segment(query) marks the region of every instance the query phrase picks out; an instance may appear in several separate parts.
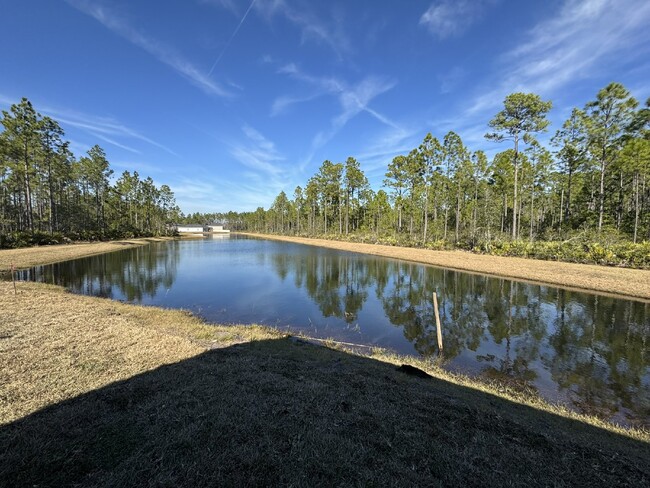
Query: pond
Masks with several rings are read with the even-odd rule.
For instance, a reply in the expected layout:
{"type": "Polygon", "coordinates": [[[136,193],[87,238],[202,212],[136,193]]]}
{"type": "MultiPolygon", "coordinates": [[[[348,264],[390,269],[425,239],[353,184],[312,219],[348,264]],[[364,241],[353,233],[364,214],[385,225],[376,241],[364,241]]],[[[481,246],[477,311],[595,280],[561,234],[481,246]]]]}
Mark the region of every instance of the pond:
{"type": "Polygon", "coordinates": [[[650,303],[646,303],[461,272],[408,262],[303,245],[235,236],[215,236],[211,238],[163,242],[21,271],[18,278],[60,284],[74,292],[129,302],[190,310],[208,321],[218,323],[259,323],[320,338],[328,338],[349,343],[389,348],[399,353],[433,358],[438,353],[431,293],[437,292],[444,340],[444,368],[473,375],[482,375],[538,392],[544,398],[565,404],[578,411],[594,414],[627,425],[650,427],[650,303]]]}

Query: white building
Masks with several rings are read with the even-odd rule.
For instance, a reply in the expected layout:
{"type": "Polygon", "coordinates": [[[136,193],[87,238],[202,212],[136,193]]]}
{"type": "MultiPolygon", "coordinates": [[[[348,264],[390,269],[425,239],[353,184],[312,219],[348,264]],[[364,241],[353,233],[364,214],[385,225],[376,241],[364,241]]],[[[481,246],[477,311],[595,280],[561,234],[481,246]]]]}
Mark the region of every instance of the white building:
{"type": "Polygon", "coordinates": [[[230,229],[225,229],[224,230],[223,225],[209,224],[211,225],[206,226],[207,232],[216,233],[230,233],[230,229]]]}
{"type": "Polygon", "coordinates": [[[177,233],[183,233],[200,234],[204,233],[225,234],[229,234],[230,230],[223,228],[223,225],[212,224],[208,225],[188,224],[176,224],[173,226],[177,233]]]}
{"type": "Polygon", "coordinates": [[[207,232],[207,227],[203,225],[191,224],[175,224],[175,230],[179,233],[193,233],[195,234],[200,233],[207,232]]]}

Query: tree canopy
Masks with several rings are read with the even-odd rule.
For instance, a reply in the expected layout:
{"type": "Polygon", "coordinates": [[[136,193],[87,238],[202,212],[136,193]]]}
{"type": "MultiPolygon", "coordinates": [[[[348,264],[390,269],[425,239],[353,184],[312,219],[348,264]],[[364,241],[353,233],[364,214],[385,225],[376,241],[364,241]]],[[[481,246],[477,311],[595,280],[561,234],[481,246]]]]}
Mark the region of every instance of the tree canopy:
{"type": "Polygon", "coordinates": [[[488,140],[513,144],[489,159],[481,149],[467,147],[460,134],[453,131],[435,136],[429,132],[416,148],[393,157],[386,167],[382,190],[370,188],[359,161],[351,157],[340,163],[325,161],[305,187],[304,200],[287,201],[291,222],[278,227],[274,209],[237,213],[237,228],[255,231],[310,235],[340,235],[374,236],[375,240],[429,247],[452,245],[468,248],[488,248],[495,243],[526,238],[529,242],[566,240],[585,233],[589,238],[639,241],[650,240],[650,162],[647,150],[650,139],[650,99],[641,109],[622,84],[611,83],[581,108],[576,108],[551,138],[547,147],[537,139],[548,130],[550,123],[547,116],[553,104],[532,93],[514,93],[504,98],[503,107],[486,125],[492,130],[485,135],[488,140]]]}
{"type": "Polygon", "coordinates": [[[71,152],[63,130],[57,121],[39,114],[28,99],[24,98],[2,113],[0,139],[0,247],[27,245],[60,241],[65,237],[73,239],[102,239],[171,233],[169,224],[181,215],[172,192],[167,185],[157,187],[151,178],[141,179],[137,171],[125,171],[114,181],[114,173],[103,149],[98,145],[91,147],[86,154],[78,158],[71,152]]]}

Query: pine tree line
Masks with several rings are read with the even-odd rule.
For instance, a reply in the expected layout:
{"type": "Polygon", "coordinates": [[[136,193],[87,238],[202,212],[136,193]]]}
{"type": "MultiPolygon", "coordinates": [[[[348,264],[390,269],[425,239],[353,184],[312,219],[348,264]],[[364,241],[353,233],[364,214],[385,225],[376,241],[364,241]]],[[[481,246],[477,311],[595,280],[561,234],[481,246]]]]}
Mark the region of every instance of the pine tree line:
{"type": "Polygon", "coordinates": [[[169,233],[169,225],[180,213],[171,190],[166,184],[158,188],[150,177],[142,179],[137,172],[124,171],[113,185],[110,180],[113,172],[102,148],[95,144],[84,156],[77,159],[70,150],[70,143],[64,140],[64,132],[58,122],[37,112],[27,99],[23,98],[20,103],[12,105],[9,110],[2,112],[0,139],[0,247],[16,247],[24,245],[60,242],[66,239],[99,239],[157,235],[169,233]]]}
{"type": "MultiPolygon", "coordinates": [[[[371,189],[357,159],[349,158],[343,163],[325,161],[304,187],[297,186],[291,199],[282,190],[268,210],[260,208],[253,212],[221,214],[233,230],[304,235],[323,235],[429,247],[459,247],[507,253],[524,247],[524,255],[542,241],[579,241],[581,246],[596,246],[596,242],[640,242],[650,240],[650,99],[642,109],[622,84],[612,83],[598,92],[596,99],[574,110],[545,148],[538,140],[538,135],[548,130],[547,114],[552,104],[531,93],[515,93],[506,97],[503,108],[488,124],[492,131],[485,137],[505,147],[490,160],[482,150],[471,151],[456,132],[448,132],[441,140],[428,133],[418,147],[406,154],[396,156],[387,167],[382,190],[371,189]]],[[[647,245],[640,251],[650,264],[647,245]]]]}

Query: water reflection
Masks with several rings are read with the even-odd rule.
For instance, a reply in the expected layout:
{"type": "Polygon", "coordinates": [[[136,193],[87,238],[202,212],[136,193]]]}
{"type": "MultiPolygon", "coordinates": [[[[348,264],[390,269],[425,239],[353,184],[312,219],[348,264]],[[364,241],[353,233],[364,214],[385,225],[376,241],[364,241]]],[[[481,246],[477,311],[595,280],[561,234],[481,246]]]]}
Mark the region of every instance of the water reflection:
{"type": "Polygon", "coordinates": [[[148,246],[130,248],[122,251],[108,253],[50,265],[37,267],[19,272],[18,277],[23,280],[39,281],[61,285],[76,293],[107,298],[119,298],[131,302],[142,302],[145,297],[155,297],[160,291],[170,289],[176,278],[178,264],[180,259],[179,242],[173,241],[167,243],[154,243],[148,246]]]}
{"type": "Polygon", "coordinates": [[[401,353],[432,357],[438,352],[431,293],[438,292],[447,367],[473,374],[482,374],[565,403],[582,412],[589,412],[624,423],[650,427],[650,364],[649,360],[650,304],[428,267],[417,264],[291,244],[250,239],[233,238],[175,241],[36,268],[20,277],[62,284],[76,292],[150,304],[190,309],[215,322],[265,323],[299,330],[311,335],[392,348],[401,353]]]}
{"type": "Polygon", "coordinates": [[[274,257],[275,271],[283,278],[293,273],[295,286],[304,287],[325,317],[336,316],[348,323],[355,322],[370,293],[375,293],[390,324],[402,329],[404,337],[421,356],[431,357],[438,351],[431,296],[435,290],[441,298],[440,310],[447,365],[455,369],[469,369],[529,391],[538,391],[544,396],[567,401],[579,411],[647,427],[650,423],[650,363],[648,359],[649,304],[440,269],[396,261],[349,255],[312,254],[295,258],[283,253],[274,257]]]}

